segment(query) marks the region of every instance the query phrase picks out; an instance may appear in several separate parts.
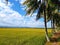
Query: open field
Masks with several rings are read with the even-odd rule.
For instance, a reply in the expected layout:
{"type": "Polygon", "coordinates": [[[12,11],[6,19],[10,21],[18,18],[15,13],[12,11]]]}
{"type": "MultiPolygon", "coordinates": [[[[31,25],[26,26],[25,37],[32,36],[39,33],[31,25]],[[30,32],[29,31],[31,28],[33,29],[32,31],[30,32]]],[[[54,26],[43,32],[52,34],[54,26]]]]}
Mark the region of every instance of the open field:
{"type": "MultiPolygon", "coordinates": [[[[34,28],[0,28],[0,45],[44,45],[45,41],[46,43],[45,34],[45,30],[44,29],[40,29],[36,28],[38,29],[34,28]]],[[[51,32],[51,29],[48,29],[48,32],[51,32]]]]}

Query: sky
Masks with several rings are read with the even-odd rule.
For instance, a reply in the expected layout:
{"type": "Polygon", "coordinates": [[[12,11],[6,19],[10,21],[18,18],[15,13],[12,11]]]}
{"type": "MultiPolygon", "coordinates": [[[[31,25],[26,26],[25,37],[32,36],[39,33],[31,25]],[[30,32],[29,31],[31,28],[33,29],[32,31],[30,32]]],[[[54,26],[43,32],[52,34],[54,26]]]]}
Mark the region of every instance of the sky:
{"type": "MultiPolygon", "coordinates": [[[[0,27],[30,27],[34,28],[32,27],[39,28],[44,28],[44,19],[42,18],[37,21],[36,20],[36,14],[38,13],[33,13],[33,15],[32,16],[26,15],[28,16],[25,15],[26,13],[25,9],[24,11],[25,7],[25,6],[21,4],[26,0],[22,1],[24,0],[8,0],[8,5],[5,4],[5,0],[0,0],[0,27]]],[[[47,25],[48,28],[52,27],[51,26],[51,22],[48,22],[47,25]]]]}

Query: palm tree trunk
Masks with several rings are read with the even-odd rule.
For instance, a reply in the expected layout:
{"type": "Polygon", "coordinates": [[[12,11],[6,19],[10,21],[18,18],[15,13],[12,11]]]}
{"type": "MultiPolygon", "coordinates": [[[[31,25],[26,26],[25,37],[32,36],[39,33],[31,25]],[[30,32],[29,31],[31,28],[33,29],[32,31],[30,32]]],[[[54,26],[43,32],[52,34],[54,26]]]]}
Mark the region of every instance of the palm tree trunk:
{"type": "Polygon", "coordinates": [[[53,33],[56,33],[55,28],[54,22],[54,18],[52,16],[53,20],[52,19],[53,23],[53,33]]]}
{"type": "Polygon", "coordinates": [[[52,32],[53,34],[53,24],[52,15],[51,17],[51,24],[52,32]]]}
{"type": "Polygon", "coordinates": [[[55,23],[53,15],[51,17],[51,24],[52,32],[53,34],[57,32],[55,29],[55,23]]]}
{"type": "Polygon", "coordinates": [[[46,38],[48,42],[50,41],[48,35],[47,27],[46,16],[46,6],[44,6],[44,18],[45,28],[46,38]]]}
{"type": "Polygon", "coordinates": [[[55,29],[54,22],[53,16],[51,16],[51,23],[52,33],[54,34],[55,33],[55,29]]]}

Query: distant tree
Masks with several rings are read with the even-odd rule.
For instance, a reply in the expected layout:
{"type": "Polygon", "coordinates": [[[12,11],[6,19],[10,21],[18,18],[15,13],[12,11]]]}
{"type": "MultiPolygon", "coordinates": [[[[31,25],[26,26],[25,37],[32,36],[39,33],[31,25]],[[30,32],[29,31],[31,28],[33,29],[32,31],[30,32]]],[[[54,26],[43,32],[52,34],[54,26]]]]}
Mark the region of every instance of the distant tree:
{"type": "MultiPolygon", "coordinates": [[[[54,0],[53,2],[51,1],[50,0],[50,5],[48,7],[48,16],[47,14],[48,18],[48,21],[52,20],[51,21],[51,27],[53,28],[53,32],[56,33],[55,27],[57,27],[56,23],[57,24],[60,24],[57,22],[57,18],[60,23],[59,17],[60,18],[58,10],[59,10],[59,5],[58,5],[54,3],[53,4],[54,0]]],[[[56,1],[57,1],[58,0],[56,0],[56,1]]]]}

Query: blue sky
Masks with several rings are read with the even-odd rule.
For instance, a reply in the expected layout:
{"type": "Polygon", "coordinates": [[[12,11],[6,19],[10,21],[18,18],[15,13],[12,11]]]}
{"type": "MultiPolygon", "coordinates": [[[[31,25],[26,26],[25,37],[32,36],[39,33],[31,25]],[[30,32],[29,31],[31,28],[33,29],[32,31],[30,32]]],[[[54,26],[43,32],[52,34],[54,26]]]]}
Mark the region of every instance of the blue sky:
{"type": "MultiPolygon", "coordinates": [[[[25,16],[26,12],[24,9],[25,7],[21,4],[25,1],[21,0],[10,0],[8,1],[8,5],[6,7],[5,0],[0,0],[0,28],[1,26],[3,27],[7,26],[5,27],[37,27],[44,28],[44,19],[42,17],[40,20],[36,21],[35,18],[36,20],[36,14],[38,13],[34,13],[31,17],[29,15],[25,16]]],[[[50,22],[47,23],[48,28],[51,27],[50,22]]]]}

